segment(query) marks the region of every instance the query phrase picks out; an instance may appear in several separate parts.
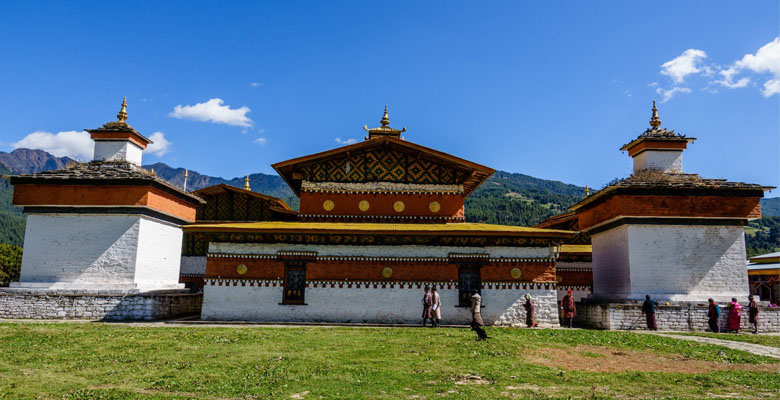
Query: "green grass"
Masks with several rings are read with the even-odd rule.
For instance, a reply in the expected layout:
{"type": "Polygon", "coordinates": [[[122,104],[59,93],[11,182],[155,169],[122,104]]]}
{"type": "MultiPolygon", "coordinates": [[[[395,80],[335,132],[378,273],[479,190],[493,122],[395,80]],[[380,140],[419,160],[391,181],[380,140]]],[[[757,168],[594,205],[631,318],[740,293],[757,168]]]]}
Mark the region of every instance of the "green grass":
{"type": "MultiPolygon", "coordinates": [[[[727,340],[750,343],[768,346],[778,348],[780,348],[780,335],[770,335],[764,334],[754,335],[750,333],[730,334],[732,333],[718,333],[694,332],[676,333],[674,334],[679,334],[693,336],[709,337],[723,340],[727,340]]],[[[751,327],[746,327],[745,332],[750,332],[751,327]]]]}
{"type": "MultiPolygon", "coordinates": [[[[156,327],[95,323],[0,323],[0,398],[113,399],[138,398],[168,399],[209,398],[285,399],[305,393],[302,398],[464,398],[477,399],[514,398],[626,397],[671,398],[701,398],[713,395],[747,395],[780,396],[780,366],[775,360],[717,346],[635,333],[574,330],[538,330],[487,328],[492,339],[486,342],[475,342],[473,333],[466,329],[290,327],[282,328],[260,327],[231,328],[215,327],[156,327]],[[676,354],[693,361],[721,364],[761,364],[775,373],[738,370],[695,373],[625,372],[586,372],[537,364],[528,356],[555,349],[577,352],[576,347],[650,351],[659,355],[676,354]]],[[[582,362],[597,362],[605,358],[587,350],[582,362]]]]}

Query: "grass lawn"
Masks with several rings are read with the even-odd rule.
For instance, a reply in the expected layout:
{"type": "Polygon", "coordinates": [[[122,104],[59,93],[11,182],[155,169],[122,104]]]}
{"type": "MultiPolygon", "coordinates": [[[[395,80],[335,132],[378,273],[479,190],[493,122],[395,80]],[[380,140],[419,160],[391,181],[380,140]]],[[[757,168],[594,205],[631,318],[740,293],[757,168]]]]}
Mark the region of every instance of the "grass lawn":
{"type": "Polygon", "coordinates": [[[750,343],[780,348],[780,335],[770,335],[764,334],[754,335],[750,333],[751,326],[743,333],[738,334],[724,333],[694,332],[674,333],[683,335],[696,336],[709,337],[724,340],[729,340],[750,343]]]}
{"type": "Polygon", "coordinates": [[[0,398],[103,399],[147,398],[159,399],[214,398],[278,399],[355,398],[419,399],[458,398],[483,399],[510,398],[631,398],[780,397],[780,363],[774,360],[720,347],[644,334],[578,330],[538,330],[487,328],[492,340],[476,343],[473,332],[465,329],[294,327],[168,327],[94,323],[4,323],[0,325],[0,398]]]}

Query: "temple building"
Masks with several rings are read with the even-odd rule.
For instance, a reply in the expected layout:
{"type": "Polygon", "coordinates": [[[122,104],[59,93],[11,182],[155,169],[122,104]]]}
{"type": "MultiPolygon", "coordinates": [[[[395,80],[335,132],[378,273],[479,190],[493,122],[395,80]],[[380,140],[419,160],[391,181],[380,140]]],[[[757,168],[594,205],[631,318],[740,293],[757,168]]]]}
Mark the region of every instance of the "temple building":
{"type": "Polygon", "coordinates": [[[762,301],[767,301],[775,305],[780,304],[780,251],[772,253],[751,257],[747,266],[751,294],[755,295],[762,301]]]}
{"type": "Polygon", "coordinates": [[[469,323],[469,291],[475,289],[483,294],[483,318],[490,324],[514,325],[524,323],[523,297],[527,292],[537,300],[537,319],[543,325],[558,325],[555,262],[562,243],[575,235],[570,231],[472,223],[465,222],[465,198],[494,173],[493,169],[404,140],[400,134],[406,131],[391,128],[386,108],[379,128],[367,129],[366,141],[272,165],[300,198],[300,210],[296,220],[213,222],[202,221],[184,228],[198,243],[207,243],[204,296],[201,318],[211,320],[420,323],[423,286],[436,286],[442,299],[442,313],[450,323],[469,323]]]}

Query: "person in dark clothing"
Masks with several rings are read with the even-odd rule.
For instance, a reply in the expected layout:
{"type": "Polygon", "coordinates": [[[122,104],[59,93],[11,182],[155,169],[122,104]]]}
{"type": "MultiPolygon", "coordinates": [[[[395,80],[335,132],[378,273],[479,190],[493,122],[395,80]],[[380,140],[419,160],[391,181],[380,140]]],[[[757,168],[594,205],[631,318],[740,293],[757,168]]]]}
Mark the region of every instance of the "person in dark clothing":
{"type": "Polygon", "coordinates": [[[431,326],[433,327],[435,323],[432,312],[433,298],[430,292],[430,287],[425,285],[424,289],[425,293],[423,299],[422,298],[423,308],[422,318],[423,320],[423,327],[425,327],[427,320],[430,319],[431,321],[431,326]]]}
{"type": "Polygon", "coordinates": [[[749,323],[753,325],[754,329],[752,334],[759,334],[758,326],[759,322],[758,315],[759,311],[757,302],[754,299],[754,295],[749,295],[748,299],[749,299],[748,307],[749,323]]]}
{"type": "Polygon", "coordinates": [[[720,308],[711,297],[708,301],[709,306],[708,315],[708,324],[712,332],[716,333],[720,332],[719,322],[720,312],[720,308]]]}
{"type": "Polygon", "coordinates": [[[526,324],[528,328],[532,328],[538,325],[535,320],[535,305],[532,300],[530,294],[526,293],[525,296],[525,300],[524,307],[526,311],[526,324]]]}
{"type": "Polygon", "coordinates": [[[576,307],[575,300],[572,293],[572,290],[568,290],[566,294],[561,301],[561,307],[564,327],[573,328],[573,319],[576,314],[576,307]]]}
{"type": "Polygon", "coordinates": [[[481,297],[476,289],[471,290],[471,308],[472,316],[471,329],[475,331],[478,336],[477,341],[489,339],[486,332],[483,328],[484,324],[483,320],[481,316],[481,297]]]}
{"type": "Polygon", "coordinates": [[[657,324],[655,307],[657,304],[651,299],[649,295],[646,295],[646,299],[643,304],[642,308],[642,312],[646,317],[647,330],[657,330],[657,324]]]}

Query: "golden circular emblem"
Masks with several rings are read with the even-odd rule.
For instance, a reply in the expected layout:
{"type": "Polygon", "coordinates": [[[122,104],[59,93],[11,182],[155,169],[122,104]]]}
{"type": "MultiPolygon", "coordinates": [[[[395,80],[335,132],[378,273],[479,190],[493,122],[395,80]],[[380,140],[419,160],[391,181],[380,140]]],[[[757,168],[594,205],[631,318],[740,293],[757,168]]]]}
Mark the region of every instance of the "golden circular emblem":
{"type": "Polygon", "coordinates": [[[325,200],[323,203],[323,209],[327,211],[331,211],[334,209],[335,205],[335,203],[331,200],[325,200]]]}
{"type": "Polygon", "coordinates": [[[358,206],[360,210],[360,211],[364,211],[364,212],[368,210],[370,206],[369,202],[367,200],[363,200],[359,202],[358,206]]]}
{"type": "Polygon", "coordinates": [[[244,264],[239,264],[236,268],[237,273],[242,275],[246,273],[247,271],[247,266],[244,264]]]}
{"type": "Polygon", "coordinates": [[[405,207],[405,206],[404,202],[400,201],[396,201],[393,206],[393,207],[396,212],[400,212],[404,211],[405,207]]]}
{"type": "Polygon", "coordinates": [[[557,276],[556,277],[556,282],[558,283],[562,282],[563,278],[563,277],[559,275],[557,276]]]}
{"type": "Polygon", "coordinates": [[[388,278],[390,278],[391,277],[393,272],[391,268],[389,267],[384,267],[381,272],[383,277],[388,278]]]}
{"type": "Polygon", "coordinates": [[[440,211],[441,207],[441,205],[436,201],[432,201],[429,205],[429,210],[434,213],[436,213],[440,211]]]}
{"type": "Polygon", "coordinates": [[[518,268],[513,268],[512,270],[511,268],[510,274],[513,279],[519,279],[522,275],[521,270],[518,268]]]}

